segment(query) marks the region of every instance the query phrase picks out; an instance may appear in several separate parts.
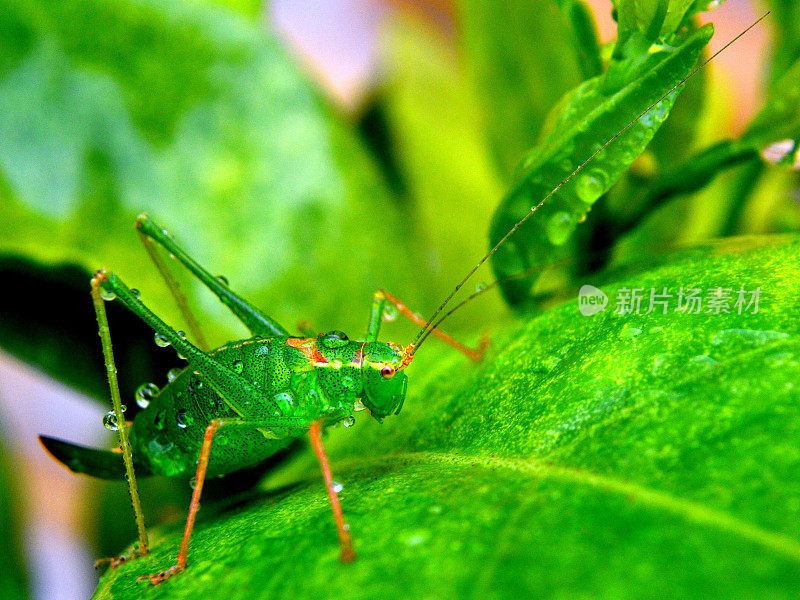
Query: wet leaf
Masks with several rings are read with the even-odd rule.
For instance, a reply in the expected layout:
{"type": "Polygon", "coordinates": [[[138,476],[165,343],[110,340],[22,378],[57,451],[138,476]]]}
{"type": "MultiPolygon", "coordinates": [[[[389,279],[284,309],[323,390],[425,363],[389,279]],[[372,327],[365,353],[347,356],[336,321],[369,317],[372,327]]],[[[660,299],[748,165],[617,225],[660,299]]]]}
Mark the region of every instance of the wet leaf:
{"type": "MultiPolygon", "coordinates": [[[[674,51],[655,52],[646,59],[646,68],[636,69],[644,74],[608,96],[603,77],[589,80],[568,94],[552,113],[541,142],[524,162],[517,182],[504,198],[494,216],[490,232],[491,246],[500,241],[512,227],[538,205],[582,163],[589,161],[580,173],[565,183],[520,229],[493,257],[493,270],[499,279],[531,269],[556,256],[595,202],[605,193],[643,150],[666,117],[680,89],[670,91],[673,86],[691,72],[701,51],[710,39],[713,28],[705,25],[674,51]],[[640,114],[657,101],[656,105],[637,120],[640,114]],[[602,146],[618,134],[613,142],[601,150],[602,146]]],[[[505,283],[502,287],[505,298],[513,305],[525,301],[534,276],[505,283]]]]}
{"type": "Polygon", "coordinates": [[[157,587],[134,583],[135,577],[170,565],[178,545],[182,523],[159,528],[153,554],[105,574],[94,598],[264,598],[280,596],[328,598],[505,598],[538,597],[581,598],[793,598],[800,583],[800,454],[796,441],[800,432],[800,329],[796,317],[799,238],[746,238],[677,255],[653,270],[601,287],[610,300],[605,310],[591,317],[581,315],[574,299],[497,338],[492,355],[479,367],[433,346],[418,355],[404,414],[381,425],[365,419],[354,429],[339,431],[328,446],[359,556],[353,564],[341,565],[330,511],[312,457],[272,479],[272,492],[246,499],[202,520],[192,541],[189,570],[157,587]],[[615,310],[625,290],[664,291],[674,294],[648,314],[616,314],[615,310]],[[676,311],[678,289],[700,288],[701,312],[676,311]],[[760,288],[759,306],[735,306],[739,289],[748,294],[760,288]],[[705,312],[723,304],[716,288],[732,289],[728,313],[705,312]]]}

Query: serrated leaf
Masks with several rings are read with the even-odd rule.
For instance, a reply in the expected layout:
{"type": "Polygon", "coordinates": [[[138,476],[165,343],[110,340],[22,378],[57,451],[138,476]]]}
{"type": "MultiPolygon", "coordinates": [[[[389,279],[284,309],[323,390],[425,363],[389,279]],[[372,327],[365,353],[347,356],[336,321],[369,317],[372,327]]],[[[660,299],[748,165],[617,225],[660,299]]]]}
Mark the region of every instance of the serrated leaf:
{"type": "MultiPolygon", "coordinates": [[[[572,173],[577,166],[587,162],[582,171],[570,179],[539,208],[493,256],[492,266],[499,279],[528,271],[555,257],[596,200],[605,193],[643,150],[668,114],[680,88],[671,89],[693,70],[699,54],[710,38],[714,28],[705,25],[673,52],[656,52],[647,58],[645,74],[606,97],[602,78],[590,79],[565,97],[551,116],[551,123],[545,130],[543,140],[523,164],[517,183],[504,198],[494,216],[490,231],[490,244],[495,244],[572,173]],[[641,117],[637,117],[655,103],[659,103],[641,117]],[[615,136],[614,142],[603,148],[615,136]]],[[[502,283],[502,291],[507,301],[513,305],[525,301],[534,275],[502,283]]]]}
{"type": "Polygon", "coordinates": [[[796,317],[799,238],[747,238],[674,256],[663,266],[602,288],[611,301],[604,312],[584,318],[575,299],[522,325],[520,329],[496,341],[494,354],[480,367],[468,365],[463,357],[421,352],[410,382],[406,412],[380,426],[371,421],[340,433],[329,447],[359,557],[352,565],[341,565],[331,515],[312,458],[299,465],[303,478],[287,475],[272,484],[296,482],[240,503],[200,523],[191,545],[188,570],[157,587],[134,583],[136,577],[170,565],[180,539],[181,522],[159,530],[152,555],[105,574],[94,598],[259,598],[288,597],[343,598],[521,598],[793,598],[800,583],[800,455],[796,441],[800,431],[800,329],[796,317]],[[622,290],[671,290],[671,309],[620,315],[613,310],[622,290]],[[700,288],[705,302],[713,302],[716,287],[734,290],[727,313],[675,311],[678,289],[700,288]],[[733,304],[739,289],[749,292],[761,288],[758,310],[733,304]]]}

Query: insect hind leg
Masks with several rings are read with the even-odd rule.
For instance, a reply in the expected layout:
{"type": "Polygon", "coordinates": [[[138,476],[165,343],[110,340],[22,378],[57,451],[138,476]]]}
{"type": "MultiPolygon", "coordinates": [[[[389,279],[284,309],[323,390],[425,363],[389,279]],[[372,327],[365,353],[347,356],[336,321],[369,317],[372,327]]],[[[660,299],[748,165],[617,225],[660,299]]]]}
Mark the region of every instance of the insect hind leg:
{"type": "Polygon", "coordinates": [[[268,337],[289,335],[288,331],[274,320],[260,311],[246,300],[229,289],[227,285],[218,277],[214,276],[195,261],[168,235],[166,231],[151,220],[146,214],[142,213],[137,217],[136,228],[143,237],[151,240],[161,246],[166,250],[206,286],[254,335],[262,335],[268,337]]]}

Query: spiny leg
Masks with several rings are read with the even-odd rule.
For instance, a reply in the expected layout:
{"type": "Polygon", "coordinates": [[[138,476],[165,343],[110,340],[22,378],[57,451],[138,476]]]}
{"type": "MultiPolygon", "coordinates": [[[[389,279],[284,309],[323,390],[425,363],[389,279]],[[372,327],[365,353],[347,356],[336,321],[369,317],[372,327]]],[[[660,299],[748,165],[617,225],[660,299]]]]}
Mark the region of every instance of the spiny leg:
{"type": "Polygon", "coordinates": [[[203,332],[178,283],[163,258],[158,252],[153,240],[139,230],[139,236],[151,260],[162,277],[186,323],[188,329],[196,345],[202,350],[207,351],[209,347],[203,332]]]}
{"type": "MultiPolygon", "coordinates": [[[[377,340],[386,302],[393,304],[400,313],[422,327],[426,326],[427,322],[417,314],[412,311],[396,297],[383,290],[378,290],[374,295],[368,330],[366,338],[368,342],[377,340]]],[[[481,360],[490,341],[483,334],[477,347],[473,349],[462,344],[440,329],[432,329],[432,333],[476,362],[481,360]]]]}
{"type": "MultiPolygon", "coordinates": [[[[145,556],[149,551],[149,543],[134,472],[132,451],[128,435],[127,426],[124,419],[111,340],[109,327],[103,299],[101,295],[101,276],[95,275],[91,282],[91,293],[98,323],[111,397],[118,430],[129,489],[136,522],[139,540],[139,547],[133,552],[133,557],[145,556]]],[[[126,560],[126,556],[110,559],[111,566],[115,567],[126,560]]]]}
{"type": "Polygon", "coordinates": [[[341,548],[340,560],[345,563],[352,562],[356,557],[353,547],[349,527],[345,521],[336,490],[334,489],[331,471],[328,462],[326,453],[321,438],[321,424],[319,420],[312,422],[309,433],[313,448],[320,464],[327,492],[333,512],[341,548]]]}
{"type": "MultiPolygon", "coordinates": [[[[273,427],[287,428],[286,420],[276,421],[247,421],[227,419],[213,419],[206,428],[197,463],[194,488],[192,494],[187,520],[175,564],[166,569],[151,575],[138,577],[137,581],[148,580],[155,585],[184,570],[186,566],[190,540],[192,535],[197,513],[200,507],[200,500],[208,467],[209,460],[214,437],[220,428],[227,426],[273,427]]],[[[305,424],[298,420],[294,425],[290,424],[288,428],[305,428],[305,424]]]]}
{"type": "Polygon", "coordinates": [[[255,335],[262,335],[268,337],[290,335],[287,330],[268,316],[264,314],[247,301],[230,290],[226,284],[203,268],[182,249],[174,241],[164,230],[148,218],[146,214],[142,214],[137,218],[136,226],[140,233],[162,246],[194,275],[231,310],[234,315],[255,335]]]}

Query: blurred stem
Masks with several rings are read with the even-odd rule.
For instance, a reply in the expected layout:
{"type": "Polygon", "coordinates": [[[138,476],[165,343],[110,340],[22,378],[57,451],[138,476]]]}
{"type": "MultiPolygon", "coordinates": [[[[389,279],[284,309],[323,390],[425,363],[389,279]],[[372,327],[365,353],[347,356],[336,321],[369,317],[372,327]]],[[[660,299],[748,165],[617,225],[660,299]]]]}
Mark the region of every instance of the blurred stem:
{"type": "Polygon", "coordinates": [[[617,215],[613,222],[604,224],[613,230],[612,239],[617,239],[634,228],[650,214],[672,197],[695,191],[703,187],[722,170],[758,157],[757,150],[750,145],[736,141],[726,140],[709,147],[690,157],[686,160],[664,171],[648,190],[643,200],[631,203],[635,208],[626,214],[617,215]]]}
{"type": "Polygon", "coordinates": [[[726,237],[737,234],[745,208],[748,203],[759,180],[764,167],[763,163],[758,160],[751,160],[748,164],[744,165],[736,179],[736,184],[733,188],[735,193],[728,204],[728,209],[725,220],[719,230],[719,236],[726,237]]]}

